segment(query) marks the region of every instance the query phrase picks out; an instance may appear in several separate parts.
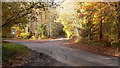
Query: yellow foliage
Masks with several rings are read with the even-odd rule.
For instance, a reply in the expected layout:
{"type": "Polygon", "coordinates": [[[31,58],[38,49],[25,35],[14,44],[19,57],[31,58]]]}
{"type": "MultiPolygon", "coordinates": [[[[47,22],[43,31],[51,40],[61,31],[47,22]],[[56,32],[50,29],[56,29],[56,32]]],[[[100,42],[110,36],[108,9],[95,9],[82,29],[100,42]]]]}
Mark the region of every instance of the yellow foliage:
{"type": "Polygon", "coordinates": [[[106,20],[102,20],[103,24],[105,21],[106,20]]]}
{"type": "Polygon", "coordinates": [[[97,11],[95,14],[94,12],[94,17],[98,17],[99,15],[99,13],[97,11]]]}
{"type": "Polygon", "coordinates": [[[98,22],[99,21],[94,21],[93,24],[97,24],[98,22]]]}
{"type": "Polygon", "coordinates": [[[31,39],[36,39],[35,36],[32,36],[31,39]]]}
{"type": "Polygon", "coordinates": [[[19,38],[27,38],[28,35],[29,37],[29,33],[20,33],[19,38]]]}
{"type": "Polygon", "coordinates": [[[108,40],[112,43],[110,44],[118,43],[119,41],[117,37],[119,35],[116,34],[114,35],[109,35],[110,39],[108,40]]]}
{"type": "Polygon", "coordinates": [[[43,38],[46,36],[44,35],[40,36],[43,38]]]}

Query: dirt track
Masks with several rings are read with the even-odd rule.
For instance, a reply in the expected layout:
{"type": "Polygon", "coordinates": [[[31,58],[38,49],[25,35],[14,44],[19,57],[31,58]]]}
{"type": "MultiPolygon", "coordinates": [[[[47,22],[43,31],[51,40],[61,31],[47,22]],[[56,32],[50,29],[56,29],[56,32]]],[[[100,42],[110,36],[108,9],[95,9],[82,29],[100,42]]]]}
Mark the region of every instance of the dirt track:
{"type": "MultiPolygon", "coordinates": [[[[41,40],[31,41],[30,39],[30,41],[14,40],[14,42],[20,43],[26,46],[31,49],[41,53],[44,53],[50,56],[58,61],[69,65],[70,66],[118,66],[118,58],[116,57],[107,56],[99,55],[95,54],[80,50],[70,48],[62,46],[65,45],[71,45],[67,40],[67,39],[60,38],[62,39],[57,39],[41,40]]],[[[10,40],[5,40],[10,42],[12,41],[10,40]]]]}

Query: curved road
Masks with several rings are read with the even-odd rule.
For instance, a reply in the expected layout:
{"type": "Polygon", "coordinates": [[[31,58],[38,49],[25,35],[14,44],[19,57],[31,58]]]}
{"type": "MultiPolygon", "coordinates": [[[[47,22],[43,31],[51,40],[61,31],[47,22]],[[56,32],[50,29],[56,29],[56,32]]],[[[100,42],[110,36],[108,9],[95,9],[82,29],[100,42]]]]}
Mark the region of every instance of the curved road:
{"type": "MultiPolygon", "coordinates": [[[[66,40],[68,39],[61,38],[59,39],[44,40],[28,41],[23,41],[17,40],[19,41],[15,40],[14,42],[20,43],[28,47],[29,48],[38,52],[44,53],[59,61],[60,62],[68,64],[70,66],[118,66],[118,59],[117,57],[105,56],[92,53],[91,53],[84,51],[70,48],[62,46],[60,45],[64,45],[66,44],[70,45],[70,43],[66,40]]],[[[11,40],[4,40],[7,41],[11,42],[11,40]]]]}

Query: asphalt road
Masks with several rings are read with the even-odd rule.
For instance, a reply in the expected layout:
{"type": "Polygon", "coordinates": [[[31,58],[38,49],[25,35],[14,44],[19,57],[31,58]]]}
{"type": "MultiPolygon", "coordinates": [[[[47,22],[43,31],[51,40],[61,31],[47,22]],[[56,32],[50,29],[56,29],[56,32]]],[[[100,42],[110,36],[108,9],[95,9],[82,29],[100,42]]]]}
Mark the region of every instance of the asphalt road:
{"type": "MultiPolygon", "coordinates": [[[[41,53],[44,53],[50,56],[58,61],[69,65],[70,66],[118,66],[118,59],[117,57],[107,56],[100,55],[92,53],[90,53],[86,51],[79,50],[66,47],[60,45],[64,45],[66,44],[70,45],[70,43],[66,40],[68,39],[60,38],[58,39],[53,39],[45,40],[29,41],[20,41],[20,40],[18,41],[14,40],[13,42],[21,43],[22,44],[26,46],[31,49],[41,53]]],[[[12,41],[10,40],[5,40],[10,42],[12,41]]]]}

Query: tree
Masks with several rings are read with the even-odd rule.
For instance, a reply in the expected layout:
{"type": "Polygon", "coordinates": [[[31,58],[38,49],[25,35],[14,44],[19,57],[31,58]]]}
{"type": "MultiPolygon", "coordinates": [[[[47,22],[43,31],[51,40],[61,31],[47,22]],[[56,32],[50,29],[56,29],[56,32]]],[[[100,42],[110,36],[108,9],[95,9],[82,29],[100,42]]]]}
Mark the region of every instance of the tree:
{"type": "MultiPolygon", "coordinates": [[[[54,32],[58,30],[58,29],[53,28],[58,25],[54,25],[58,23],[55,23],[54,20],[55,20],[57,15],[56,14],[55,8],[53,6],[55,5],[53,5],[51,1],[51,3],[45,2],[36,2],[38,3],[30,2],[13,2],[7,3],[9,2],[3,2],[3,6],[1,7],[6,8],[2,10],[4,11],[2,16],[3,20],[1,28],[2,26],[3,28],[3,34],[7,36],[11,36],[10,35],[10,31],[11,27],[20,27],[22,31],[18,34],[20,35],[22,32],[22,35],[26,33],[27,31],[30,36],[29,37],[29,38],[33,36],[37,39],[43,36],[43,35],[46,36],[50,37],[54,36],[54,32]],[[9,31],[9,35],[8,34],[9,31]]],[[[60,28],[62,28],[61,26],[60,28]]]]}
{"type": "Polygon", "coordinates": [[[118,39],[120,34],[119,33],[120,28],[119,27],[119,15],[120,13],[118,9],[119,2],[79,2],[79,0],[77,1],[67,1],[69,0],[65,1],[61,4],[61,10],[60,8],[58,9],[59,11],[58,10],[59,17],[61,21],[61,22],[64,26],[64,30],[67,34],[69,38],[70,35],[79,36],[81,36],[81,40],[83,38],[89,41],[96,41],[107,42],[112,44],[113,43],[118,43],[118,39]],[[78,24],[76,26],[72,27],[74,24],[78,24]],[[75,33],[75,32],[79,34],[79,35],[73,33],[75,33]],[[74,30],[76,30],[77,28],[78,32],[74,30]],[[74,22],[75,21],[77,22],[74,22]]]}

